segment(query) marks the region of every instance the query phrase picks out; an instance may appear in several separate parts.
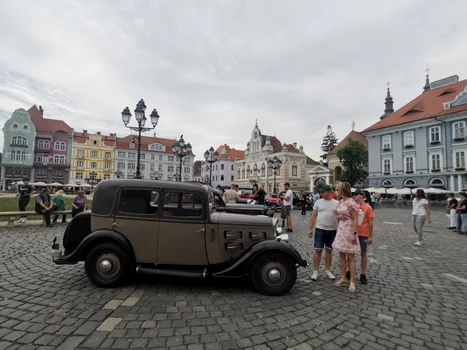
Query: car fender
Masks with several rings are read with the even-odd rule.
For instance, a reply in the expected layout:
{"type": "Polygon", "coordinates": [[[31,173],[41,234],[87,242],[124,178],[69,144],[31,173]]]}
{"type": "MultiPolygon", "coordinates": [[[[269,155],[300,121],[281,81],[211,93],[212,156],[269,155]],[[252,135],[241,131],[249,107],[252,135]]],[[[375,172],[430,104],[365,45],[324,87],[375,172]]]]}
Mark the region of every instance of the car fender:
{"type": "Polygon", "coordinates": [[[245,273],[249,271],[251,265],[256,258],[262,253],[275,251],[290,256],[299,266],[306,267],[307,263],[296,249],[287,243],[273,240],[266,240],[268,241],[263,241],[255,245],[245,252],[235,263],[224,270],[212,274],[213,277],[242,277],[245,273]]]}
{"type": "Polygon", "coordinates": [[[76,249],[71,253],[67,255],[59,257],[54,259],[54,262],[58,264],[75,264],[80,261],[84,261],[86,257],[86,252],[92,247],[96,244],[103,240],[107,241],[111,241],[117,243],[124,251],[134,262],[134,253],[130,243],[123,235],[117,232],[110,230],[96,230],[89,235],[85,237],[76,249]]]}

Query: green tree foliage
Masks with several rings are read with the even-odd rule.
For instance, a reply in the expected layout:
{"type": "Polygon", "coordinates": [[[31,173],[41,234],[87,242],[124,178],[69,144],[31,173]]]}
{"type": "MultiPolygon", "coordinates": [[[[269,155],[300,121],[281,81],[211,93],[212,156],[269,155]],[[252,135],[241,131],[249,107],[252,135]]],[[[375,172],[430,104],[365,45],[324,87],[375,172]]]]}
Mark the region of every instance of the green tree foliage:
{"type": "Polygon", "coordinates": [[[324,153],[321,157],[324,161],[327,160],[327,154],[338,144],[338,140],[335,135],[330,125],[328,125],[327,130],[322,143],[321,148],[324,153]]]}
{"type": "Polygon", "coordinates": [[[364,145],[361,142],[350,139],[347,145],[337,151],[337,155],[340,161],[344,167],[344,171],[338,180],[340,181],[347,182],[352,186],[363,182],[368,177],[368,173],[366,169],[368,165],[368,152],[364,145]]]}

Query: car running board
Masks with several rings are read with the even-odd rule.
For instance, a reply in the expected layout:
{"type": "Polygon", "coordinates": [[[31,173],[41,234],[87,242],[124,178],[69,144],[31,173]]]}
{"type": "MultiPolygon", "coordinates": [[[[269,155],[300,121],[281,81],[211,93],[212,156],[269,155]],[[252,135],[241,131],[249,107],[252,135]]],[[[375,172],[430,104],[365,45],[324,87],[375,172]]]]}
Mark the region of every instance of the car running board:
{"type": "Polygon", "coordinates": [[[142,274],[157,275],[174,276],[178,277],[199,278],[205,278],[211,275],[207,270],[207,268],[195,268],[183,266],[184,267],[164,266],[156,266],[148,264],[140,265],[136,268],[136,272],[142,274]]]}

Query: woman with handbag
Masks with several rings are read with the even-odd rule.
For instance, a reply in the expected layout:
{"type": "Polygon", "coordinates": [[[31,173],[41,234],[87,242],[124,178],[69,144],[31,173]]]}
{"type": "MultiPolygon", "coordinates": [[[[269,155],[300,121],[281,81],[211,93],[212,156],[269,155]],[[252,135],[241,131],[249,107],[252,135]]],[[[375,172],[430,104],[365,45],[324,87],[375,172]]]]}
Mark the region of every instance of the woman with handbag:
{"type": "Polygon", "coordinates": [[[332,246],[335,250],[339,252],[341,272],[341,279],[333,285],[338,287],[349,283],[346,276],[347,268],[347,259],[350,272],[350,284],[349,291],[354,294],[355,290],[355,281],[356,265],[355,254],[360,251],[360,247],[358,239],[358,220],[359,206],[352,197],[351,187],[349,183],[345,182],[341,182],[337,185],[338,193],[341,199],[337,208],[337,218],[339,221],[336,237],[332,246]]]}

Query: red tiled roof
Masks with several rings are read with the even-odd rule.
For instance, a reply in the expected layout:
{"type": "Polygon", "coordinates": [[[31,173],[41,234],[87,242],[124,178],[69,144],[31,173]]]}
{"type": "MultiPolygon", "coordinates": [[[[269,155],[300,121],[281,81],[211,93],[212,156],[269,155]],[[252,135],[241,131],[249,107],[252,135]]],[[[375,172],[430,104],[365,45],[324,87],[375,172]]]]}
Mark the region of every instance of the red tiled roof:
{"type": "Polygon", "coordinates": [[[116,134],[104,135],[99,132],[95,133],[88,133],[87,129],[82,131],[84,132],[75,132],[73,135],[73,141],[79,143],[84,143],[89,139],[87,138],[94,135],[99,136],[103,139],[105,145],[108,146],[115,146],[115,142],[117,138],[116,134]]]}
{"type": "Polygon", "coordinates": [[[362,133],[393,126],[407,123],[436,117],[467,110],[467,105],[463,105],[447,109],[444,109],[444,103],[454,100],[457,95],[463,90],[467,84],[467,80],[463,80],[461,81],[424,92],[408,103],[385,118],[366,129],[362,131],[362,133]]]}
{"type": "Polygon", "coordinates": [[[368,141],[367,139],[362,133],[352,130],[347,136],[332,149],[329,153],[330,154],[336,154],[338,150],[348,145],[349,141],[350,138],[354,141],[358,141],[362,143],[365,147],[366,148],[368,148],[368,141]]]}
{"type": "MultiPolygon", "coordinates": [[[[169,153],[172,154],[172,145],[178,140],[174,139],[170,139],[155,137],[141,136],[141,150],[148,151],[148,145],[155,143],[161,144],[166,147],[165,153],[169,153]]],[[[122,138],[118,138],[117,143],[117,149],[132,149],[134,148],[130,148],[130,144],[133,138],[138,138],[134,135],[128,135],[122,138]]],[[[134,150],[137,150],[137,144],[136,142],[134,150]]],[[[158,150],[159,153],[164,151],[158,150]]],[[[193,153],[191,152],[188,154],[193,155],[193,153]]]]}
{"type": "Polygon", "coordinates": [[[244,151],[237,150],[233,148],[231,148],[226,144],[225,144],[218,147],[217,151],[219,154],[219,158],[222,159],[226,159],[235,160],[238,154],[238,159],[244,159],[244,151]],[[224,148],[225,149],[227,154],[223,154],[223,153],[224,148]]]}
{"type": "Polygon", "coordinates": [[[40,110],[34,104],[28,111],[29,114],[34,125],[35,125],[36,131],[46,133],[55,133],[61,131],[67,134],[72,135],[72,128],[62,120],[58,120],[54,119],[44,118],[40,110]]]}
{"type": "Polygon", "coordinates": [[[281,152],[283,148],[282,144],[279,139],[278,139],[274,136],[265,135],[261,135],[262,139],[262,143],[261,147],[264,147],[266,143],[266,139],[269,137],[270,142],[273,148],[273,153],[281,152]]]}

